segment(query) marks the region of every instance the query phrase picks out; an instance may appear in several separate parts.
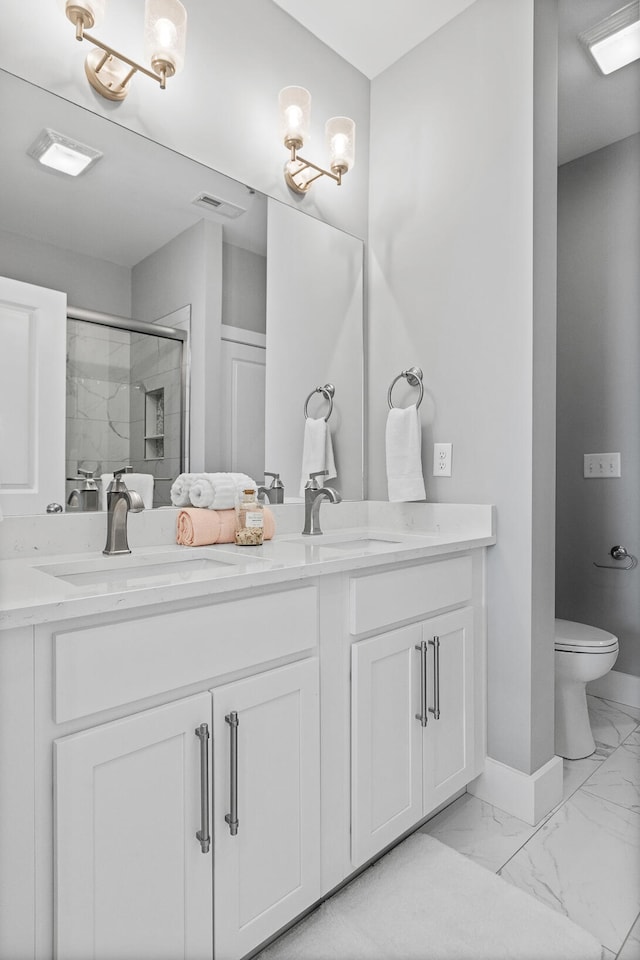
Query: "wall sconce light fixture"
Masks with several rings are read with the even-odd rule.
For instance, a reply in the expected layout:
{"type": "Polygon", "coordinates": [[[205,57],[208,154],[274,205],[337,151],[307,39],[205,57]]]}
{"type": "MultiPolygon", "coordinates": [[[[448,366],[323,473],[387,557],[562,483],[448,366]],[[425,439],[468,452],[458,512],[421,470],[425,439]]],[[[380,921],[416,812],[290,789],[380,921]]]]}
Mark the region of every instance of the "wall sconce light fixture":
{"type": "Polygon", "coordinates": [[[607,75],[640,58],[640,0],[634,0],[578,36],[580,42],[590,55],[601,73],[607,75]]]}
{"type": "Polygon", "coordinates": [[[279,98],[281,133],[284,145],[290,152],[290,157],[285,166],[285,180],[290,189],[299,194],[305,194],[313,181],[323,176],[328,176],[340,185],[342,181],[342,176],[352,169],[355,161],[355,122],[348,117],[333,117],[326,122],[325,131],[330,159],[330,170],[325,169],[302,157],[298,152],[303,146],[309,135],[311,96],[305,88],[296,86],[287,86],[280,91],[279,98]]]}
{"type": "Polygon", "coordinates": [[[86,39],[95,45],[85,60],[85,72],[92,87],[105,98],[115,101],[122,101],[127,95],[129,81],[137,71],[160,83],[161,90],[166,88],[166,78],[176,75],[184,65],[187,13],[180,0],[145,0],[144,51],[150,70],[85,31],[98,24],[104,13],[107,0],[65,0],[65,15],[76,27],[76,39],[80,41],[86,39]]]}

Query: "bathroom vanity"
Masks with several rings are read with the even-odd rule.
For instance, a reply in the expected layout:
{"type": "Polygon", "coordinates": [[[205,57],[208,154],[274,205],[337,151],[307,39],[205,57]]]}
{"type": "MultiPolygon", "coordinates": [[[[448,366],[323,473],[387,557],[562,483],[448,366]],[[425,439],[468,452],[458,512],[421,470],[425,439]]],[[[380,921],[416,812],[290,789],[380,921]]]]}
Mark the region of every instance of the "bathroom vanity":
{"type": "Polygon", "coordinates": [[[160,510],[144,520],[144,538],[130,520],[131,557],[103,557],[97,543],[105,515],[75,517],[74,537],[61,542],[54,517],[32,518],[38,536],[17,536],[17,517],[0,524],[4,558],[0,563],[0,744],[2,767],[0,956],[72,959],[137,957],[236,960],[247,955],[457,793],[482,771],[485,754],[485,551],[495,540],[492,507],[361,502],[326,507],[323,537],[301,537],[301,505],[274,507],[279,534],[260,548],[167,546],[177,510],[160,510]]]}

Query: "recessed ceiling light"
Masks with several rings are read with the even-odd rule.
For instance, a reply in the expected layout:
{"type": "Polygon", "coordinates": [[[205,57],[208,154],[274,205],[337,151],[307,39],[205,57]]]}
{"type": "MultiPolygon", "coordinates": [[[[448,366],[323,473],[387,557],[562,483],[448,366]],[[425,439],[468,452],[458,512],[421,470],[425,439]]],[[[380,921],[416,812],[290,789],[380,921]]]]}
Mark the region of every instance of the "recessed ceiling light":
{"type": "Polygon", "coordinates": [[[27,151],[28,154],[46,166],[71,176],[77,176],[85,171],[102,156],[102,152],[45,127],[27,151]]]}
{"type": "Polygon", "coordinates": [[[640,58],[640,0],[634,0],[580,35],[579,40],[591,56],[602,74],[607,75],[640,58]]]}

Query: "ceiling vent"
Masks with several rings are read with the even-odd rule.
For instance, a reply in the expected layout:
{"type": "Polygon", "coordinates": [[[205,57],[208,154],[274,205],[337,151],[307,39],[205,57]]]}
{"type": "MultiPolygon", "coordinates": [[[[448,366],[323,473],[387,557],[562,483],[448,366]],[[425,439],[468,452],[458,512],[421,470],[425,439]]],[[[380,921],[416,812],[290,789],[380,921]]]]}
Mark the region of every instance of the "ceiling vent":
{"type": "Polygon", "coordinates": [[[241,207],[230,202],[206,193],[201,193],[196,196],[192,202],[196,205],[208,210],[213,213],[229,218],[236,218],[246,212],[246,208],[241,207]]]}

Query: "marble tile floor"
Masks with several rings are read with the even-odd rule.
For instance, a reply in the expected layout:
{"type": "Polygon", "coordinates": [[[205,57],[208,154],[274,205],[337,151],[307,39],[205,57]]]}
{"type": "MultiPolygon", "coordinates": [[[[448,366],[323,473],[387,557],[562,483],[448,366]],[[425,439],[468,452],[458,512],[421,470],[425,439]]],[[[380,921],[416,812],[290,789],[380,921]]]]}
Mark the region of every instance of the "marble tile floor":
{"type": "Polygon", "coordinates": [[[532,826],[466,793],[420,829],[464,854],[566,916],[595,936],[603,946],[602,960],[640,960],[640,709],[588,696],[589,711],[597,752],[584,760],[564,761],[563,799],[538,826],[532,826]]]}

